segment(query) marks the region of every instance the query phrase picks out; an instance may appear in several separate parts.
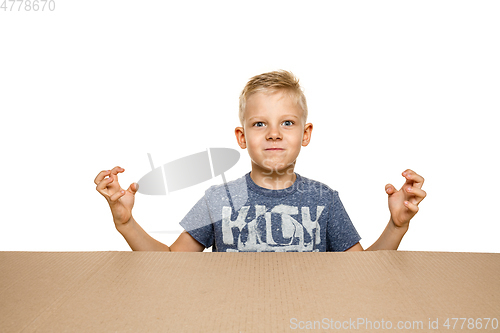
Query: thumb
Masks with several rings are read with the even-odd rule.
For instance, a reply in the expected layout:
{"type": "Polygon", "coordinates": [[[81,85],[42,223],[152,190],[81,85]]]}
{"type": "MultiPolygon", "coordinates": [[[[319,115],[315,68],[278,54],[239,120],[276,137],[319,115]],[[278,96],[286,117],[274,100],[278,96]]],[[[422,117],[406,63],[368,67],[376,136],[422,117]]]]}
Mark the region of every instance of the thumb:
{"type": "Polygon", "coordinates": [[[391,195],[397,192],[397,191],[392,184],[388,184],[385,186],[385,190],[388,195],[391,195]]]}
{"type": "Polygon", "coordinates": [[[132,192],[130,193],[135,194],[138,190],[138,184],[136,183],[132,183],[129,187],[127,191],[132,192]]]}

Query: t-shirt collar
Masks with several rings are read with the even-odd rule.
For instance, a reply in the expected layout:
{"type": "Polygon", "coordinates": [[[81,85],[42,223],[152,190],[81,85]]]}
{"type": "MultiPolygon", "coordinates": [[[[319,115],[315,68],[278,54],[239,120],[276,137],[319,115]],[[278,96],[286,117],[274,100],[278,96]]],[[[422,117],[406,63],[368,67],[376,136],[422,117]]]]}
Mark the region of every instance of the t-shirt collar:
{"type": "Polygon", "coordinates": [[[295,172],[296,178],[295,182],[290,186],[284,189],[280,189],[276,190],[264,188],[256,184],[252,179],[249,171],[245,176],[247,185],[249,189],[260,194],[273,197],[281,197],[295,193],[299,187],[302,182],[302,178],[299,174],[295,172]]]}

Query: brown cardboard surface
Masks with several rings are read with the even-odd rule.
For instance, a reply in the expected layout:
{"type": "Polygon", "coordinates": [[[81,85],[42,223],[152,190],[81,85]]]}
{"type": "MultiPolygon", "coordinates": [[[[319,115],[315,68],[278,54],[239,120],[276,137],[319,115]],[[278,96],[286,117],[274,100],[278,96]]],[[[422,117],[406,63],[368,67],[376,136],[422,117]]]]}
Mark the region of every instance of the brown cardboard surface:
{"type": "Polygon", "coordinates": [[[206,253],[118,252],[84,252],[58,253],[36,252],[0,252],[0,332],[282,332],[331,332],[402,331],[407,332],[500,331],[500,254],[475,253],[377,251],[350,253],[206,253]]]}

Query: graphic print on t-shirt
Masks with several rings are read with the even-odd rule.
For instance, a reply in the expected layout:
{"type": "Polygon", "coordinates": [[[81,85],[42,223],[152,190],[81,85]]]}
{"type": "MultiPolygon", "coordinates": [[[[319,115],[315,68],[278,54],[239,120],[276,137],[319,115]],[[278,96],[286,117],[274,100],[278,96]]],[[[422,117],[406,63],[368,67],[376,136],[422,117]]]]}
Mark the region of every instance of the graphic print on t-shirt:
{"type": "Polygon", "coordinates": [[[307,252],[344,251],[359,242],[360,238],[344,208],[337,193],[322,183],[297,175],[296,181],[289,188],[277,190],[266,189],[256,185],[248,173],[242,177],[222,185],[216,185],[209,188],[179,224],[195,239],[206,248],[212,247],[213,252],[307,252]]]}
{"type": "Polygon", "coordinates": [[[307,251],[313,251],[314,244],[318,244],[322,241],[320,237],[321,231],[320,225],[318,222],[325,206],[317,206],[314,221],[311,217],[311,213],[308,207],[297,207],[281,204],[269,209],[263,205],[255,205],[255,217],[251,221],[247,221],[247,217],[251,206],[243,206],[238,212],[236,219],[232,219],[232,208],[228,206],[222,207],[222,219],[221,224],[223,239],[223,243],[228,246],[232,246],[237,245],[237,250],[228,248],[226,252],[247,251],[258,252],[277,251],[281,252],[294,251],[302,252],[307,251]]]}

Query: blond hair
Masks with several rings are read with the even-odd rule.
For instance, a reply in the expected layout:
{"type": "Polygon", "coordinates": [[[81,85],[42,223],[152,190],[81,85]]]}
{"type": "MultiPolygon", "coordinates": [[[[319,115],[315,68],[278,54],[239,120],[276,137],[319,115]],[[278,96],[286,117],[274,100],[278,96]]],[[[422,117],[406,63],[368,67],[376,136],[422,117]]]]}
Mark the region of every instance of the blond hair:
{"type": "Polygon", "coordinates": [[[239,99],[239,118],[242,125],[244,121],[244,113],[247,99],[255,93],[262,92],[270,94],[282,91],[288,94],[300,106],[303,111],[303,117],[304,123],[306,122],[308,113],[307,105],[305,96],[299,84],[299,80],[290,72],[282,70],[259,74],[250,79],[244,88],[239,99]]]}

